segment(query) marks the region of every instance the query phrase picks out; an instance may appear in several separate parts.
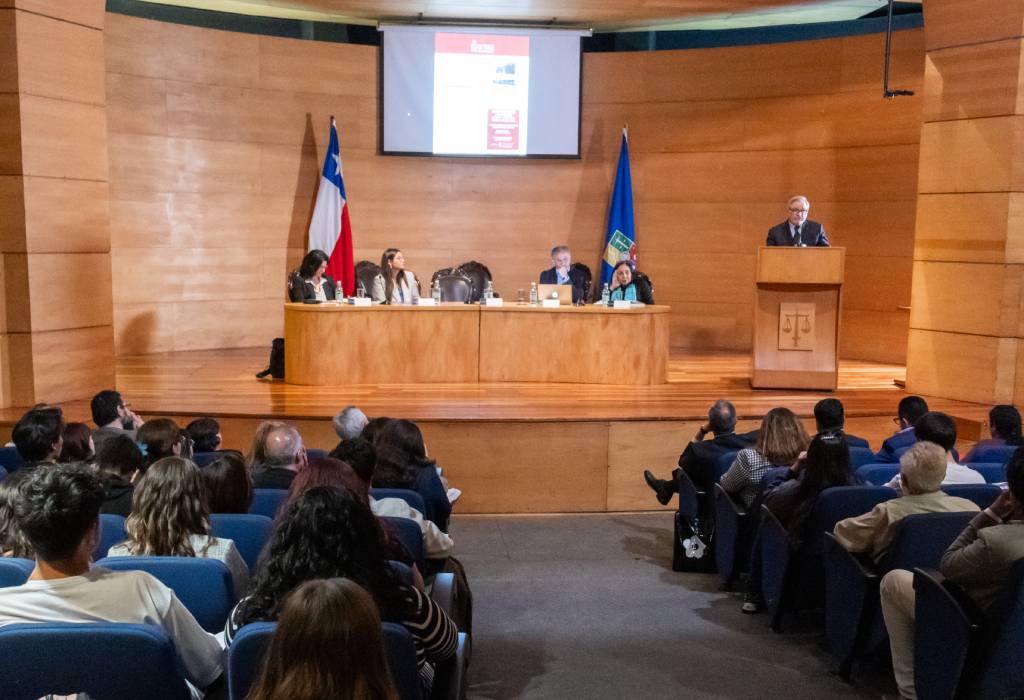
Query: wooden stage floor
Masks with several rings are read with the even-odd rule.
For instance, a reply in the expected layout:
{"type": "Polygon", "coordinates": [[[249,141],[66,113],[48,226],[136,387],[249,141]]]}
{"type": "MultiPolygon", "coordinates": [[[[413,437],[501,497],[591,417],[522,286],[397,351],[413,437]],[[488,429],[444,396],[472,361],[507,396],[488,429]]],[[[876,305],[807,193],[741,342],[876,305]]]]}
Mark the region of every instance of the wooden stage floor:
{"type": "MultiPolygon", "coordinates": [[[[300,430],[308,447],[330,448],[337,442],[329,418],[349,403],[361,407],[368,415],[410,418],[421,424],[430,453],[446,471],[451,483],[464,491],[457,510],[464,513],[617,511],[658,509],[657,503],[640,478],[644,467],[666,475],[716,399],[727,398],[736,405],[742,430],[755,428],[766,410],[783,405],[798,413],[813,433],[813,405],[830,394],[845,402],[848,430],[877,445],[895,429],[891,420],[899,399],[907,394],[892,381],[905,378],[905,367],[856,361],[841,362],[838,392],[752,390],[748,383],[750,355],[723,352],[675,354],[669,361],[669,383],[655,387],[530,384],[357,385],[333,387],[302,387],[254,379],[254,374],[265,367],[268,353],[266,347],[157,354],[118,359],[115,386],[143,417],[171,416],[183,424],[195,416],[212,415],[220,419],[226,447],[246,450],[256,425],[266,417],[292,421],[300,430]]],[[[978,439],[989,406],[930,398],[929,405],[957,417],[963,447],[978,439]]],[[[86,400],[63,404],[68,420],[89,420],[86,400]]],[[[0,411],[0,423],[9,427],[24,409],[0,411]]]]}

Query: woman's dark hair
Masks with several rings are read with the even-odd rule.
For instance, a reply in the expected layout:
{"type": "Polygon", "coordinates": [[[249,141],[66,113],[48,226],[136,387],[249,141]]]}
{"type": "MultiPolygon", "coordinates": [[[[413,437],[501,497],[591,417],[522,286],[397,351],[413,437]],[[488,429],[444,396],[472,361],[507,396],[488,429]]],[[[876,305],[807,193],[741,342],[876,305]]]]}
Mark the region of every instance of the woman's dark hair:
{"type": "Polygon", "coordinates": [[[105,499],[104,489],[98,476],[88,466],[67,464],[32,470],[20,485],[14,503],[15,520],[39,558],[48,561],[67,559],[75,553],[89,529],[97,523],[100,509],[105,499]]]}
{"type": "Polygon", "coordinates": [[[1007,466],[1007,482],[1009,491],[1012,493],[1018,504],[1018,506],[1024,508],[1024,448],[1018,448],[1014,452],[1007,466]]]}
{"type": "Polygon", "coordinates": [[[1020,412],[1013,405],[997,405],[990,410],[989,417],[990,432],[996,433],[1005,440],[1007,445],[1017,446],[1022,444],[1022,422],[1020,412]]]}
{"type": "Polygon", "coordinates": [[[241,453],[231,450],[220,452],[218,457],[206,465],[201,471],[206,490],[207,502],[211,513],[232,513],[243,514],[248,513],[254,496],[253,481],[241,453]]]}
{"type": "Polygon", "coordinates": [[[385,283],[385,303],[390,303],[396,280],[399,285],[408,286],[404,274],[399,275],[389,266],[396,255],[401,251],[396,248],[387,248],[382,255],[380,267],[385,283]]]}
{"type": "Polygon", "coordinates": [[[415,422],[403,419],[396,419],[387,424],[378,435],[374,446],[377,454],[374,482],[374,486],[398,488],[406,488],[412,485],[420,468],[434,468],[436,462],[427,458],[422,434],[415,422]]]}
{"type": "Polygon", "coordinates": [[[220,447],[221,441],[219,437],[220,431],[220,426],[216,419],[209,417],[202,417],[192,421],[185,427],[185,432],[192,440],[194,444],[194,452],[214,452],[220,447]]]}
{"type": "Polygon", "coordinates": [[[126,435],[113,435],[102,441],[96,456],[96,468],[102,473],[115,475],[128,479],[137,471],[142,470],[144,466],[144,457],[136,442],[126,435]]]}
{"type": "Polygon", "coordinates": [[[90,462],[95,455],[91,445],[91,430],[85,423],[73,422],[65,425],[63,432],[63,440],[62,449],[58,461],[62,463],[79,462],[90,462]]]}
{"type": "Polygon", "coordinates": [[[173,420],[166,418],[159,418],[146,421],[139,430],[137,434],[137,441],[142,446],[144,454],[144,463],[146,467],[165,457],[175,456],[173,447],[181,441],[182,430],[173,420]]]}
{"type": "Polygon", "coordinates": [[[317,249],[313,249],[305,255],[299,268],[299,276],[304,280],[309,280],[314,276],[322,264],[327,263],[329,259],[327,255],[324,251],[317,249]]]}
{"type": "Polygon", "coordinates": [[[35,557],[31,544],[16,521],[14,512],[16,503],[21,496],[21,487],[27,476],[31,474],[31,470],[19,470],[0,482],[0,555],[31,559],[35,557]]]}
{"type": "Polygon", "coordinates": [[[356,582],[343,578],[308,580],[289,594],[283,606],[259,676],[248,696],[248,700],[319,700],[324,697],[339,700],[398,700],[386,661],[379,613],[372,597],[356,582]]]}
{"type": "Polygon", "coordinates": [[[837,486],[854,485],[856,481],[849,455],[849,447],[846,437],[840,433],[827,433],[813,438],[808,447],[798,491],[800,502],[811,500],[826,488],[837,486]]]}
{"type": "Polygon", "coordinates": [[[328,487],[315,487],[305,492],[287,507],[279,518],[265,553],[263,565],[253,581],[251,595],[239,605],[238,623],[278,619],[287,594],[306,581],[314,579],[343,577],[352,579],[371,593],[385,620],[400,619],[411,601],[386,559],[384,551],[385,537],[378,520],[364,503],[346,490],[328,487]]]}
{"type": "Polygon", "coordinates": [[[45,460],[50,455],[54,445],[61,439],[64,426],[64,421],[61,407],[40,405],[26,412],[15,425],[12,431],[12,439],[19,454],[25,462],[35,462],[45,460]]]}
{"type": "Polygon", "coordinates": [[[617,262],[613,268],[613,274],[620,266],[625,266],[629,267],[631,275],[636,273],[636,264],[632,260],[628,259],[623,259],[617,262]]]}
{"type": "Polygon", "coordinates": [[[393,419],[388,417],[378,417],[370,419],[360,435],[361,439],[368,441],[371,445],[375,445],[380,435],[393,419]]]}
{"type": "Polygon", "coordinates": [[[376,463],[376,452],[372,443],[362,437],[341,441],[328,456],[348,464],[359,478],[368,485],[372,482],[376,463]]]}
{"type": "MultiPolygon", "coordinates": [[[[133,554],[156,556],[198,556],[190,541],[191,535],[208,535],[210,531],[209,513],[202,476],[194,463],[179,456],[163,458],[152,464],[136,485],[133,493],[132,510],[125,523],[125,529],[128,535],[126,542],[133,554]]],[[[205,556],[205,548],[198,555],[205,556]]]]}

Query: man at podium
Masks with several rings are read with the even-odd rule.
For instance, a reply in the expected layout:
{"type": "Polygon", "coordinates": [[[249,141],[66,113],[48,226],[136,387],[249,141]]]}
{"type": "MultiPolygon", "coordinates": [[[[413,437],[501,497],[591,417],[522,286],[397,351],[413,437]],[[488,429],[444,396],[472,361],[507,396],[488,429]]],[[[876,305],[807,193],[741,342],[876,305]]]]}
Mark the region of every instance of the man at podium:
{"type": "Polygon", "coordinates": [[[790,198],[787,204],[788,210],[787,221],[779,224],[768,230],[766,246],[795,246],[799,247],[816,246],[826,247],[830,245],[823,226],[818,222],[807,219],[809,208],[809,202],[807,198],[802,196],[795,196],[790,198]]]}

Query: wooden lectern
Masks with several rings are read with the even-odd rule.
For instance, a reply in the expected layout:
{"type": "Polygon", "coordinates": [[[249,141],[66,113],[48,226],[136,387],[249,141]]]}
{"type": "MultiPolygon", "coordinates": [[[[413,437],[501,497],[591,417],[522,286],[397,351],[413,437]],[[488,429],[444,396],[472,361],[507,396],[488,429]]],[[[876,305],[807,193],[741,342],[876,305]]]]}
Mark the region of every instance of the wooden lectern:
{"type": "Polygon", "coordinates": [[[832,247],[760,247],[757,259],[753,354],[751,385],[755,388],[775,388],[833,390],[837,389],[839,328],[845,249],[832,247]]]}

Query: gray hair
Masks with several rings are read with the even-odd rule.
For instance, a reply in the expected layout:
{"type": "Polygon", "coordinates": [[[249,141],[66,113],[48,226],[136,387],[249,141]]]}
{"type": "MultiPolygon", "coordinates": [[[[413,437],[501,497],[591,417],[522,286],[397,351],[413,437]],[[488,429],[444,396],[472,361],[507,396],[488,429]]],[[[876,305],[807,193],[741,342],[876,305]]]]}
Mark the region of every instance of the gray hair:
{"type": "Polygon", "coordinates": [[[341,410],[333,419],[334,430],[342,440],[347,440],[357,438],[361,434],[363,429],[368,422],[368,419],[364,412],[354,406],[348,406],[341,410]]]}
{"type": "Polygon", "coordinates": [[[570,249],[568,245],[557,245],[552,248],[550,254],[552,258],[559,253],[564,252],[570,252],[570,249]]]}
{"type": "Polygon", "coordinates": [[[297,429],[289,425],[272,428],[267,434],[265,440],[265,466],[286,466],[298,463],[298,457],[304,448],[302,439],[297,429]]]}
{"type": "Polygon", "coordinates": [[[934,443],[926,441],[917,441],[900,459],[901,490],[906,494],[919,494],[937,492],[946,476],[947,464],[946,450],[934,443]]]}
{"type": "Polygon", "coordinates": [[[810,204],[808,199],[801,195],[797,195],[790,198],[787,202],[787,206],[792,204],[793,202],[798,201],[802,202],[806,208],[810,209],[810,204]]]}

